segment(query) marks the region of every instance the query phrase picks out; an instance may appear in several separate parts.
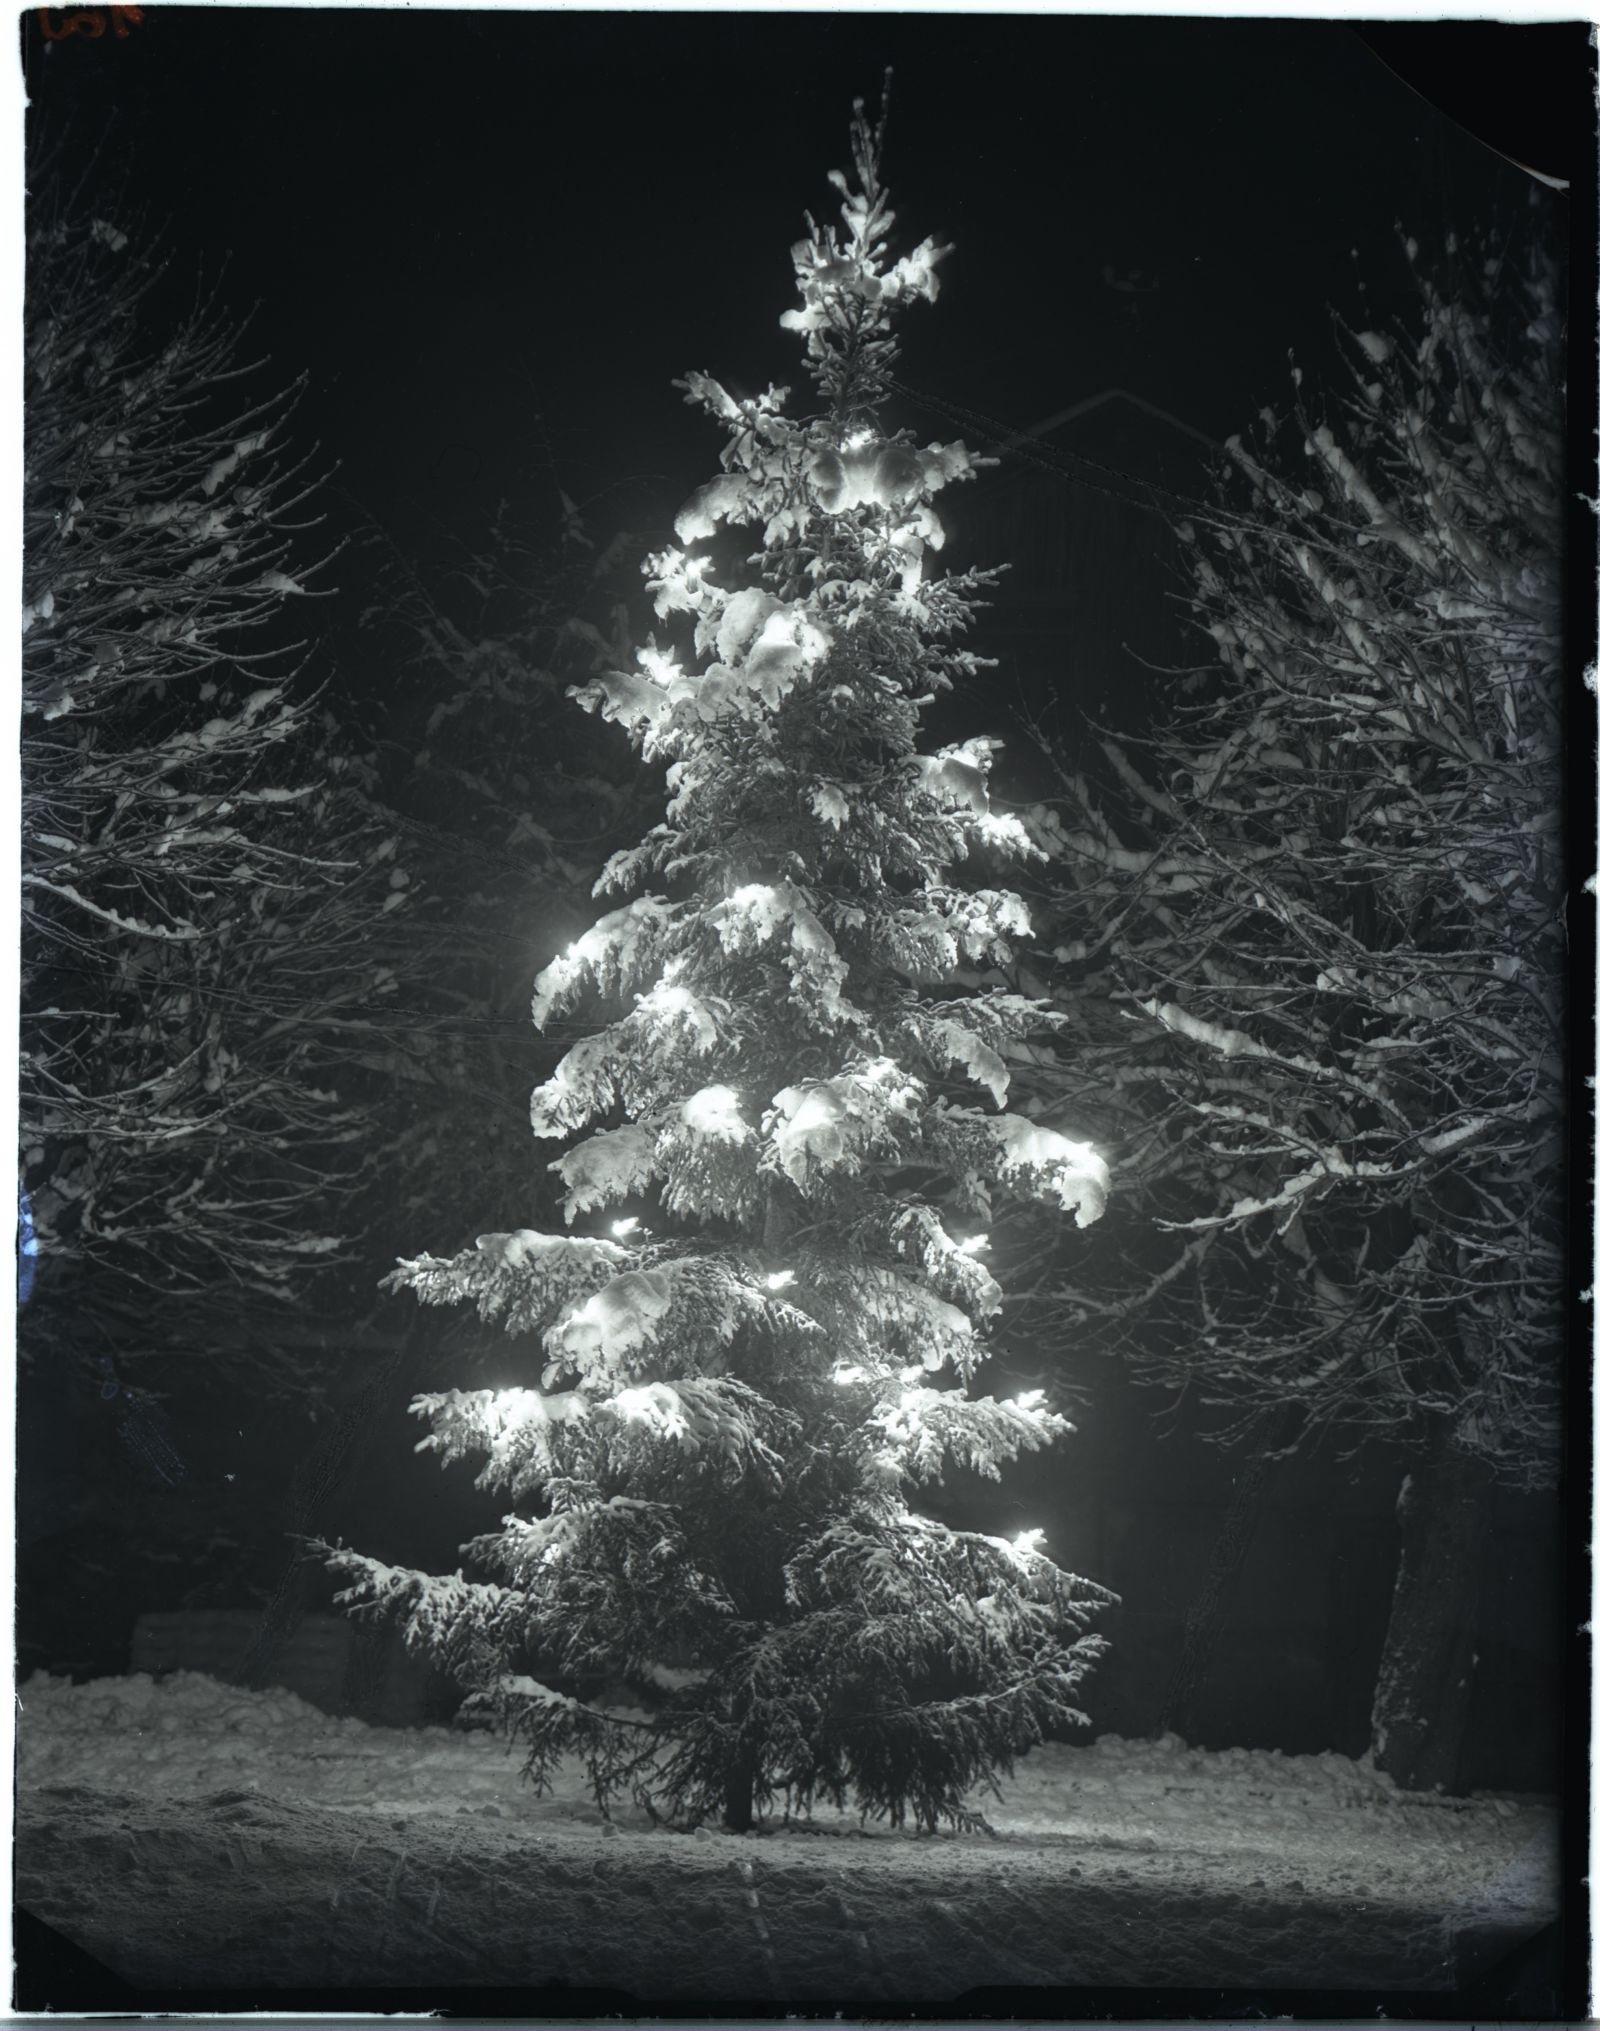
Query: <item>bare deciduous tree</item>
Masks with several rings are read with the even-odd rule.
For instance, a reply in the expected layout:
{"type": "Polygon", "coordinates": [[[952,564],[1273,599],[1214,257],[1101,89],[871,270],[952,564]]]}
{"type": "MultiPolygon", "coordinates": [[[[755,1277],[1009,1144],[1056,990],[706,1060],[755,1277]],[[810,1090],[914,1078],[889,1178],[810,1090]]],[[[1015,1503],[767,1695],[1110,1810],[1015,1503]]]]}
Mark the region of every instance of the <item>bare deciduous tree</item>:
{"type": "Polygon", "coordinates": [[[288,448],[294,391],[256,399],[237,326],[204,294],[174,319],[156,307],[173,278],[108,221],[36,217],[28,238],[22,733],[21,1173],[39,1255],[31,1342],[53,1318],[80,1344],[99,1333],[149,1344],[167,1337],[175,1317],[284,1299],[339,1251],[339,1206],[374,1156],[344,1075],[368,1049],[396,956],[384,948],[409,877],[303,679],[306,655],[287,618],[325,567],[306,464],[288,448]]]}
{"type": "Polygon", "coordinates": [[[1163,1237],[1113,1285],[1086,1286],[1107,1254],[1073,1269],[1065,1309],[1122,1336],[1149,1376],[1225,1410],[1225,1435],[1380,1437],[1419,1448],[1402,1509],[1404,1555],[1374,1719],[1379,1757],[1403,1783],[1451,1781],[1471,1674],[1470,1602],[1491,1481],[1526,1489],[1554,1482],[1561,1438],[1565,1110],[1562,988],[1565,941],[1559,774],[1562,736],[1562,323],[1556,273],[1541,255],[1452,248],[1444,279],[1418,274],[1422,314],[1412,335],[1348,332],[1349,398],[1326,419],[1299,408],[1252,449],[1234,439],[1222,505],[1179,529],[1194,554],[1191,612],[1215,645],[1216,662],[1145,750],[1109,743],[1096,788],[1059,753],[1062,796],[1041,815],[1055,852],[1058,991],[1080,1019],[1038,1084],[1119,1148],[1116,1172],[1163,1237]]]}

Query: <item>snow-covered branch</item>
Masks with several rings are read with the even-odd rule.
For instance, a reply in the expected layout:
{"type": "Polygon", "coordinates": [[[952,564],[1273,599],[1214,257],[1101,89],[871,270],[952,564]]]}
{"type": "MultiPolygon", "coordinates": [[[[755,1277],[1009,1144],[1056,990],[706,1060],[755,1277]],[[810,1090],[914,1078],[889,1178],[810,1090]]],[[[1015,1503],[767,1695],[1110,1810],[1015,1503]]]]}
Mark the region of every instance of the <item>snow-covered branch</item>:
{"type": "Polygon", "coordinates": [[[1561,1369],[1563,871],[1559,851],[1562,654],[1560,548],[1561,351],[1556,277],[1535,249],[1518,271],[1492,247],[1452,295],[1423,280],[1417,329],[1355,344],[1356,387],[1342,416],[1295,415],[1250,447],[1235,441],[1214,513],[1182,528],[1193,563],[1191,613],[1215,650],[1215,667],[1137,750],[1115,752],[1098,788],[1063,760],[1059,796],[1033,822],[1053,856],[1043,915],[1073,1047],[1017,1068],[1015,1077],[1129,1154],[1120,1174],[1161,1228],[1190,1236],[1175,1256],[1153,1235],[1118,1289],[1095,1280],[1059,1301],[1083,1319],[1147,1319],[1154,1303],[1184,1330],[1136,1345],[1162,1378],[1231,1407],[1246,1424],[1292,1400],[1306,1424],[1419,1438],[1435,1425],[1519,1485],[1548,1479],[1557,1458],[1561,1369]]]}

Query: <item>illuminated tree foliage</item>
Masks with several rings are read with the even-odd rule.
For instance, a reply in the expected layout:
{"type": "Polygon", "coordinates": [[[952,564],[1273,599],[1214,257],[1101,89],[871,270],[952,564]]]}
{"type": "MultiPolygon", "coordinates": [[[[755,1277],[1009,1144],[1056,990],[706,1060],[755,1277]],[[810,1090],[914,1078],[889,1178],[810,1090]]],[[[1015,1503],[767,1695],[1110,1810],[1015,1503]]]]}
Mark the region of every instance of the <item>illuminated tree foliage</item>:
{"type": "Polygon", "coordinates": [[[527,1746],[536,1781],[567,1751],[583,1759],[598,1800],[632,1794],[681,1824],[717,1814],[739,1831],[781,1799],[795,1810],[822,1798],[924,1826],[978,1822],[965,1796],[1045,1734],[1075,1721],[1103,1591],[1055,1567],[1030,1531],[1011,1541],[946,1528],[913,1510],[910,1495],[951,1461],[987,1474],[1068,1429],[1035,1392],[1003,1402],[967,1395],[1002,1299],[982,1261],[984,1217],[1007,1194],[1049,1201],[1087,1224],[1102,1210],[1107,1174],[1094,1150],[1005,1111],[1008,1045],[1048,1022],[1040,1005],[985,985],[1029,926],[1014,894],[953,879],[962,864],[1029,850],[1019,825],[989,812],[983,744],[918,754],[920,712],[978,662],[958,646],[982,579],[927,571],[942,534],[930,498],[975,465],[961,444],[919,446],[880,423],[899,312],[936,294],[937,244],[890,259],[880,139],[857,106],[841,228],[809,229],[793,251],[802,304],[783,321],[803,337],[819,406],[793,418],[779,389],[740,402],[702,373],[681,385],[729,433],[720,471],[679,514],[681,544],[647,561],[657,615],[688,637],[677,651],[657,641],[577,694],[668,772],[666,817],[604,870],[601,892],[633,892],[541,975],[533,1013],[542,1027],[596,996],[610,1020],[573,1044],[531,1103],[538,1136],[581,1139],[555,1161],[570,1224],[619,1210],[607,1233],[487,1235],[456,1256],[404,1262],[391,1281],[429,1304],[470,1303],[519,1341],[528,1386],[427,1395],[414,1403],[444,1461],[483,1455],[480,1481],[520,1507],[463,1552],[492,1578],[434,1577],[325,1547],[356,1608],[389,1612],[527,1746]],[[706,545],[739,528],[756,531],[757,553],[725,588],[706,545]]]}
{"type": "Polygon", "coordinates": [[[1378,1751],[1402,1781],[1446,1781],[1454,1689],[1471,1681],[1469,1589],[1487,1484],[1549,1488],[1559,1465],[1564,1334],[1564,881],[1561,852],[1562,331],[1557,280],[1546,261],[1453,247],[1447,284],[1418,274],[1422,313],[1413,334],[1350,333],[1351,390],[1341,415],[1296,414],[1255,448],[1230,444],[1231,496],[1179,532],[1193,547],[1192,613],[1216,646],[1217,667],[1145,749],[1107,745],[1112,790],[1095,789],[1063,759],[1062,795],[1044,819],[1054,858],[1055,979],[1079,1044],[1042,1082],[1118,1148],[1119,1175],[1166,1238],[1108,1276],[1110,1252],[1072,1268],[1064,1315],[1125,1341],[1148,1376],[1224,1412],[1223,1436],[1380,1438],[1419,1449],[1402,1517],[1407,1546],[1376,1717],[1378,1751]]]}

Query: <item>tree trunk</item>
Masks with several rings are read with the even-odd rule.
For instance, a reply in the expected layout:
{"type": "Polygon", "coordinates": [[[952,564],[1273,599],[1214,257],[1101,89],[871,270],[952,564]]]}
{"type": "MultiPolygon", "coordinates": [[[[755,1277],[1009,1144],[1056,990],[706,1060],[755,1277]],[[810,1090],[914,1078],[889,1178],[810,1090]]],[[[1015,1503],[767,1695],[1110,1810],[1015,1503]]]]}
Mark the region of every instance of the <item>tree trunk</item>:
{"type": "Polygon", "coordinates": [[[767,1185],[762,1247],[769,1256],[781,1253],[786,1247],[790,1236],[800,1223],[800,1201],[797,1193],[781,1180],[773,1180],[767,1185]]]}
{"type": "Polygon", "coordinates": [[[1185,1617],[1180,1656],[1161,1706],[1154,1732],[1159,1737],[1172,1730],[1192,1741],[1195,1722],[1194,1707],[1205,1680],[1229,1596],[1256,1534],[1267,1479],[1281,1445],[1289,1436],[1294,1413],[1281,1407],[1267,1422],[1236,1475],[1231,1499],[1201,1583],[1185,1617]]]}
{"type": "MultiPolygon", "coordinates": [[[[286,1517],[296,1537],[311,1532],[328,1498],[360,1465],[374,1424],[412,1373],[424,1344],[413,1312],[397,1321],[397,1333],[374,1343],[382,1351],[371,1378],[323,1431],[315,1446],[303,1457],[290,1483],[286,1517]]],[[[276,1662],[305,1613],[312,1556],[297,1542],[271,1598],[239,1675],[240,1685],[257,1690],[270,1686],[276,1662]]],[[[345,1692],[356,1694],[363,1647],[359,1637],[352,1649],[352,1673],[345,1692]]],[[[369,1642],[364,1652],[369,1664],[380,1655],[369,1642]]],[[[359,1344],[360,1328],[349,1344],[359,1344]]],[[[380,1670],[388,1671],[386,1654],[380,1670]]]]}
{"type": "Polygon", "coordinates": [[[756,1748],[750,1743],[740,1743],[727,1768],[723,1819],[727,1828],[734,1833],[748,1833],[754,1823],[754,1793],[757,1770],[756,1748]]]}
{"type": "Polygon", "coordinates": [[[1442,1432],[1403,1485],[1397,1509],[1401,1533],[1401,1555],[1373,1705],[1373,1747],[1375,1764],[1404,1789],[1459,1793],[1476,1657],[1480,1584],[1489,1524],[1491,1475],[1483,1463],[1456,1452],[1442,1432]]]}

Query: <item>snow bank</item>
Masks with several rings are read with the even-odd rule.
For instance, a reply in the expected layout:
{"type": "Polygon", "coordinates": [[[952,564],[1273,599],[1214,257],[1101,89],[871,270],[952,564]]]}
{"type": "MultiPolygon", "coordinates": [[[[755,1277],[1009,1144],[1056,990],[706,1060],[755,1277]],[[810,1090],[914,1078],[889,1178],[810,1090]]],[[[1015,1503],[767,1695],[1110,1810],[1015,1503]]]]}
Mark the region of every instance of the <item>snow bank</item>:
{"type": "MultiPolygon", "coordinates": [[[[1556,1903],[1556,1812],[1545,1803],[1503,1795],[1456,1799],[1402,1793],[1366,1760],[1242,1750],[1197,1751],[1170,1734],[1153,1743],[1106,1736],[1085,1747],[1045,1744],[1020,1761],[1000,1800],[977,1800],[997,1833],[1024,1842],[1104,1852],[1171,1887],[1233,1880],[1244,1886],[1402,1904],[1426,1895],[1456,1910],[1552,1910],[1556,1903]]],[[[78,1684],[39,1673],[21,1687],[17,1714],[18,1784],[23,1795],[62,1786],[176,1801],[229,1790],[375,1813],[472,1814],[527,1823],[598,1822],[578,1770],[566,1767],[542,1801],[520,1777],[518,1753],[495,1734],[442,1727],[395,1730],[328,1715],[285,1690],[247,1692],[190,1671],[156,1680],[145,1674],[78,1684]]],[[[856,1824],[849,1816],[819,1811],[814,1824],[843,1832],[856,1824]]],[[[869,1828],[874,1843],[916,1839],[869,1828]]]]}

